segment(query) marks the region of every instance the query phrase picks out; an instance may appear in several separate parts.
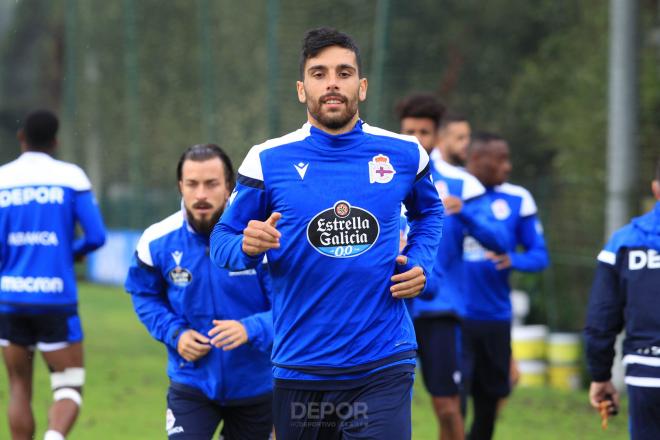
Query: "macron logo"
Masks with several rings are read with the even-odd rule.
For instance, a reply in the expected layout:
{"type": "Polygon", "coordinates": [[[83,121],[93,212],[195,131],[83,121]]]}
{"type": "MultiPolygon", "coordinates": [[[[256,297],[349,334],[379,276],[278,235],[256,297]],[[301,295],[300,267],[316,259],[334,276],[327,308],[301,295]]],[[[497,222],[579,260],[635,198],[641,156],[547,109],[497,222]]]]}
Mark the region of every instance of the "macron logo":
{"type": "Polygon", "coordinates": [[[303,179],[304,179],[309,163],[307,163],[299,162],[298,164],[294,164],[294,166],[296,169],[302,180],[303,179]]]}

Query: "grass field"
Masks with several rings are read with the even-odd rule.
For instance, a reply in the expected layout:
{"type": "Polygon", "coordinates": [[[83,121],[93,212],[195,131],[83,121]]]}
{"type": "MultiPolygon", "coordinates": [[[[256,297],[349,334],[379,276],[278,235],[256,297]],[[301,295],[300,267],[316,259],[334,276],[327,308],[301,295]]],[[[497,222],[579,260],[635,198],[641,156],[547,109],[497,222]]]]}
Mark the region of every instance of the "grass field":
{"type": "MultiPolygon", "coordinates": [[[[82,284],[80,288],[81,314],[85,331],[87,381],[82,414],[71,436],[70,440],[134,440],[165,439],[165,394],[167,383],[165,372],[165,352],[160,344],[152,340],[133,313],[129,298],[121,289],[82,284]]],[[[624,404],[623,414],[611,421],[609,431],[601,432],[598,415],[589,408],[585,391],[575,392],[562,392],[546,389],[517,389],[502,414],[498,424],[495,438],[499,440],[517,439],[550,440],[627,439],[627,421],[624,404]]],[[[437,430],[426,393],[418,380],[416,384],[413,405],[413,438],[417,440],[435,440],[437,430]]],[[[45,427],[47,409],[51,401],[48,377],[42,361],[38,358],[35,381],[36,388],[33,405],[37,422],[37,439],[42,438],[45,427]]],[[[9,439],[6,416],[7,386],[5,373],[0,376],[0,439],[9,439]]]]}

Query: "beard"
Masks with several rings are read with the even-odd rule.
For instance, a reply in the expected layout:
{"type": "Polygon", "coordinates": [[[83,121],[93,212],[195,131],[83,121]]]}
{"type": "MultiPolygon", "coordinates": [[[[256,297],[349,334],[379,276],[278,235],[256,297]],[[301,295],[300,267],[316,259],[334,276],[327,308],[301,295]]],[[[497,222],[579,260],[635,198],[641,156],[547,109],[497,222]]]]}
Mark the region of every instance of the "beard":
{"type": "Polygon", "coordinates": [[[466,162],[462,156],[460,154],[452,152],[448,152],[445,160],[449,163],[455,166],[464,167],[465,167],[465,162],[466,162]]]}
{"type": "Polygon", "coordinates": [[[193,212],[186,207],[185,209],[186,211],[188,222],[193,229],[198,233],[202,235],[209,236],[220,218],[225,208],[221,207],[215,211],[207,218],[196,218],[193,212]]]}
{"type": "Polygon", "coordinates": [[[338,93],[329,93],[321,96],[317,101],[309,100],[307,104],[307,108],[312,117],[319,122],[322,126],[332,130],[336,130],[345,127],[353,118],[357,114],[358,108],[358,98],[356,94],[352,99],[338,93]],[[340,100],[344,105],[344,109],[336,112],[323,111],[323,103],[331,97],[340,100]]]}

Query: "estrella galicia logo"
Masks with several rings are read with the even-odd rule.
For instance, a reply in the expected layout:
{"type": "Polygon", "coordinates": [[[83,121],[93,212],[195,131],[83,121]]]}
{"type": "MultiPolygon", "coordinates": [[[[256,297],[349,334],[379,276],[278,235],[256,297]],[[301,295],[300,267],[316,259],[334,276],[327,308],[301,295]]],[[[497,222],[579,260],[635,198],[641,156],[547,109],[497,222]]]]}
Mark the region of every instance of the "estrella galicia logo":
{"type": "Polygon", "coordinates": [[[310,244],[319,252],[327,256],[340,258],[355,257],[367,251],[377,241],[379,234],[379,224],[374,215],[364,209],[351,205],[346,201],[340,199],[334,206],[319,213],[309,222],[307,229],[307,238],[310,244]]]}

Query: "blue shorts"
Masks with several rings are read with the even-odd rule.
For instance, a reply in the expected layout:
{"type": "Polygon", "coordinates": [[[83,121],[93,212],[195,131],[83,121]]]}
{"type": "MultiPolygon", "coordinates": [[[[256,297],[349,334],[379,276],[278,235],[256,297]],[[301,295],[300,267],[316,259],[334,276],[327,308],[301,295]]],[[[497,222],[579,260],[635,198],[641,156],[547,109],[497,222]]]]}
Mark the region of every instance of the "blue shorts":
{"type": "Polygon", "coordinates": [[[655,440],[660,439],[660,388],[642,387],[628,385],[629,415],[629,424],[631,440],[655,440]]]}
{"type": "Polygon", "coordinates": [[[73,343],[82,341],[83,333],[80,320],[76,311],[70,312],[48,312],[37,314],[5,313],[0,314],[0,344],[5,346],[10,343],[31,348],[35,347],[43,352],[59,350],[73,343]]]}
{"type": "Polygon", "coordinates": [[[414,373],[393,367],[375,373],[355,388],[331,390],[320,390],[298,389],[282,386],[278,380],[275,385],[273,400],[273,413],[277,440],[302,440],[367,439],[409,440],[411,436],[411,402],[414,373]]]}
{"type": "Polygon", "coordinates": [[[461,339],[461,325],[459,320],[452,316],[434,316],[432,317],[421,317],[414,320],[415,330],[417,337],[418,351],[423,379],[426,389],[432,396],[441,397],[455,396],[459,394],[459,388],[461,381],[460,357],[461,339]]]}
{"type": "Polygon", "coordinates": [[[168,438],[180,440],[211,440],[221,420],[224,423],[220,433],[223,440],[268,440],[272,432],[272,399],[270,395],[265,396],[248,404],[234,405],[221,405],[209,399],[200,391],[187,387],[174,384],[169,387],[167,398],[166,427],[168,438]]]}
{"type": "Polygon", "coordinates": [[[508,396],[510,392],[511,332],[511,325],[509,321],[482,321],[465,319],[463,323],[463,381],[466,394],[495,398],[502,398],[508,396]]]}

